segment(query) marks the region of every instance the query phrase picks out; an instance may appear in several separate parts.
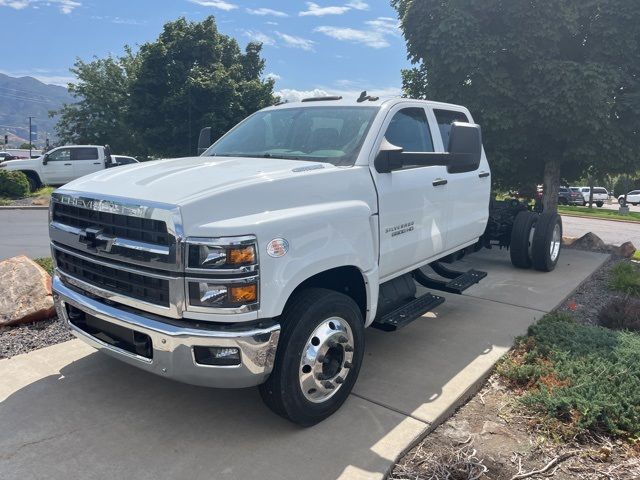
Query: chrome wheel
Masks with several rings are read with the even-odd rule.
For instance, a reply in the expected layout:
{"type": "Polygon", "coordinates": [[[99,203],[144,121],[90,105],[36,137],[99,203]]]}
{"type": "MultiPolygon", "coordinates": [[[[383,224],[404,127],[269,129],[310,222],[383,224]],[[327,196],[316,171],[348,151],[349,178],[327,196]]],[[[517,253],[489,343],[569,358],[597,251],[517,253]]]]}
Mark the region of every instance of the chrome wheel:
{"type": "Polygon", "coordinates": [[[353,333],[347,321],[339,317],[332,317],[320,323],[308,338],[302,353],[299,369],[299,381],[302,392],[306,399],[315,403],[321,403],[332,397],[340,389],[346,378],[352,365],[354,352],[354,342],[353,333]]]}
{"type": "Polygon", "coordinates": [[[556,261],[559,255],[562,240],[561,235],[561,228],[559,224],[555,224],[553,232],[552,237],[550,244],[550,257],[552,262],[556,261]]]}

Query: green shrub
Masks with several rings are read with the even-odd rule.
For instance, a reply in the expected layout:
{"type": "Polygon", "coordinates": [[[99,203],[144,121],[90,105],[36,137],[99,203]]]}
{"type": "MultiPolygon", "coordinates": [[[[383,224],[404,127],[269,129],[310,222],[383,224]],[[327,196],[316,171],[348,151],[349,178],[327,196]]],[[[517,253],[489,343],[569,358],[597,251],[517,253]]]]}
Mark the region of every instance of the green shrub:
{"type": "Polygon", "coordinates": [[[30,192],[30,186],[27,177],[22,172],[12,171],[7,171],[1,168],[0,169],[0,197],[17,198],[22,198],[28,196],[30,192]]]}
{"type": "Polygon", "coordinates": [[[612,278],[610,282],[610,288],[630,295],[640,296],[640,268],[636,265],[629,262],[619,262],[612,270],[612,278]]]}
{"type": "Polygon", "coordinates": [[[41,266],[45,271],[51,275],[53,274],[53,263],[52,258],[48,257],[43,257],[35,259],[34,258],[34,262],[41,266]]]}
{"type": "Polygon", "coordinates": [[[528,337],[517,341],[515,350],[499,365],[498,372],[525,391],[520,400],[525,406],[562,424],[559,434],[569,436],[588,430],[631,438],[640,437],[640,335],[631,332],[610,330],[602,327],[578,324],[566,315],[551,315],[545,317],[529,329],[528,337]]]}

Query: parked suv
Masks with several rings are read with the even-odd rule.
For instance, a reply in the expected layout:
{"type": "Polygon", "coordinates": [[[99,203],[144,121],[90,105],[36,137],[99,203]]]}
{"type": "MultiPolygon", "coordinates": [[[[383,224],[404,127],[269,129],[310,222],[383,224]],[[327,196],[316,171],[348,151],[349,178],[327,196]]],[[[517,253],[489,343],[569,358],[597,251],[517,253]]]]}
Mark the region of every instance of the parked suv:
{"type": "Polygon", "coordinates": [[[328,97],[268,107],[248,117],[197,157],[156,161],[95,173],[73,181],[52,195],[50,234],[55,268],[53,287],[56,309],[75,335],[105,353],[157,375],[197,385],[229,388],[257,386],[264,401],[274,412],[302,425],[315,424],[335,412],[350,394],[365,356],[365,326],[392,332],[419,318],[446,300],[432,291],[458,294],[488,275],[477,270],[459,271],[444,265],[483,247],[508,247],[514,266],[549,271],[556,266],[561,250],[562,222],[554,211],[537,215],[517,200],[491,201],[491,171],[481,143],[481,132],[466,107],[404,98],[381,100],[363,94],[357,102],[328,97]],[[417,294],[416,282],[430,290],[417,294]]]}
{"type": "Polygon", "coordinates": [[[620,195],[618,198],[618,202],[621,206],[625,206],[626,204],[630,204],[636,206],[640,204],[640,190],[634,190],[627,193],[625,200],[625,195],[620,195]]]}
{"type": "Polygon", "coordinates": [[[559,187],[559,196],[558,203],[562,205],[583,205],[584,201],[582,196],[580,192],[572,189],[568,187],[559,187]]]}
{"type": "MultiPolygon", "coordinates": [[[[593,201],[598,207],[602,207],[609,198],[609,193],[605,188],[601,187],[594,187],[593,192],[593,201]]],[[[590,198],[590,187],[579,187],[584,200],[585,205],[589,202],[590,198]]]]}

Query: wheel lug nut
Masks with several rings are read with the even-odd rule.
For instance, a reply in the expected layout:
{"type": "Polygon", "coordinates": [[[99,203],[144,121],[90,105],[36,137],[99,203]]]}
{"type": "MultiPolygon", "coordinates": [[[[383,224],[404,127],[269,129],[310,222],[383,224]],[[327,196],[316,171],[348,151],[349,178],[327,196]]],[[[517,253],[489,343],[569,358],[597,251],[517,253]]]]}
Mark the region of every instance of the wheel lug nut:
{"type": "Polygon", "coordinates": [[[341,336],[338,338],[338,342],[341,343],[347,343],[348,341],[348,340],[345,336],[341,336]]]}
{"type": "Polygon", "coordinates": [[[352,367],[352,363],[347,361],[347,362],[344,363],[344,368],[349,369],[352,367]]]}
{"type": "Polygon", "coordinates": [[[353,352],[353,347],[349,345],[346,345],[344,348],[345,352],[353,352]]]}
{"type": "Polygon", "coordinates": [[[322,354],[321,354],[316,357],[317,362],[323,363],[325,359],[325,356],[322,354]]]}
{"type": "Polygon", "coordinates": [[[325,381],[324,383],[323,381],[323,386],[327,389],[331,390],[335,388],[335,386],[329,381],[325,381]]]}
{"type": "Polygon", "coordinates": [[[336,347],[337,344],[336,343],[334,340],[329,340],[327,343],[327,344],[329,348],[333,348],[336,347]]]}
{"type": "Polygon", "coordinates": [[[335,381],[337,384],[341,384],[345,381],[344,380],[342,377],[338,376],[339,377],[336,377],[335,381]]]}

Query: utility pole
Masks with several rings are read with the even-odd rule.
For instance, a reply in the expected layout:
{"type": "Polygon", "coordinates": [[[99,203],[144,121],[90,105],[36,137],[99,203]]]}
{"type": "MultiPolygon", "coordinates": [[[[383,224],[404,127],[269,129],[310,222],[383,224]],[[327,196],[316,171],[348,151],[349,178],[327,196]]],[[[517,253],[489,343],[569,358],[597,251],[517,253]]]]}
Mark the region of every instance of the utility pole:
{"type": "Polygon", "coordinates": [[[34,117],[29,115],[29,159],[31,159],[32,155],[32,120],[34,117]]]}

